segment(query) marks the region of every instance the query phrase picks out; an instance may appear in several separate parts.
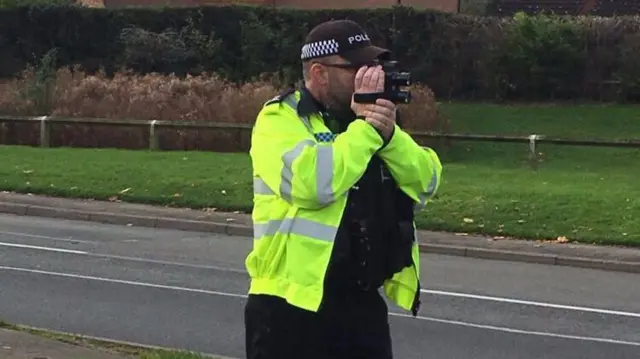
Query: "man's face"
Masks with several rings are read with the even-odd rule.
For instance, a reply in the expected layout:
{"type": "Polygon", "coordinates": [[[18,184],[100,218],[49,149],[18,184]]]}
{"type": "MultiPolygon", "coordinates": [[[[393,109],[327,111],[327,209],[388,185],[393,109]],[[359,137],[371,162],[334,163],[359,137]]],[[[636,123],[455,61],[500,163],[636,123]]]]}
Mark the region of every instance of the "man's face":
{"type": "MultiPolygon", "coordinates": [[[[329,79],[327,88],[328,94],[327,92],[328,97],[337,110],[341,110],[344,111],[349,109],[351,105],[351,100],[355,90],[354,88],[355,76],[359,67],[348,66],[350,67],[335,67],[329,68],[329,79]]],[[[348,65],[343,59],[341,65],[348,65]]]]}
{"type": "Polygon", "coordinates": [[[324,94],[328,102],[327,106],[333,109],[341,111],[345,111],[350,109],[352,96],[354,92],[354,86],[355,76],[360,66],[358,65],[349,64],[346,60],[338,57],[334,57],[320,63],[325,73],[324,94]]]}

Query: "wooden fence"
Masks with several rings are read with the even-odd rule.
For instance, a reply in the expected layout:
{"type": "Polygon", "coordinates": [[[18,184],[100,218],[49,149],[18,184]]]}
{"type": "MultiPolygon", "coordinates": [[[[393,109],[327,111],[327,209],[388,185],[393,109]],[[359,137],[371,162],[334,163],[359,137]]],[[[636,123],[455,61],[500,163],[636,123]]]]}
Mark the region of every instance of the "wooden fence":
{"type": "MultiPolygon", "coordinates": [[[[35,122],[39,124],[39,147],[50,147],[50,140],[51,126],[55,124],[66,124],[122,126],[147,127],[149,136],[148,146],[149,150],[161,150],[159,143],[158,128],[186,129],[214,129],[241,132],[250,132],[253,126],[249,124],[219,123],[211,122],[163,121],[151,120],[153,121],[122,119],[87,118],[75,118],[55,116],[41,116],[37,117],[19,116],[0,116],[0,124],[10,122],[35,122]]],[[[536,168],[537,158],[537,145],[541,143],[558,145],[579,146],[624,148],[640,148],[640,140],[619,141],[607,140],[578,140],[558,138],[551,138],[538,134],[532,134],[528,136],[511,136],[463,134],[411,131],[409,133],[418,143],[423,144],[430,139],[442,139],[472,141],[518,143],[528,144],[529,157],[532,167],[536,168]]]]}

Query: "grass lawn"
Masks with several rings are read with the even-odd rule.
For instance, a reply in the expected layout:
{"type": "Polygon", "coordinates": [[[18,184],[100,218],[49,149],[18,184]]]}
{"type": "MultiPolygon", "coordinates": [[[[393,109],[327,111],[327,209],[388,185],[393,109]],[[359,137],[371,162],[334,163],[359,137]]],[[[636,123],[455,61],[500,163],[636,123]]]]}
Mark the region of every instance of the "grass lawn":
{"type": "Polygon", "coordinates": [[[451,121],[451,131],[455,133],[518,135],[538,134],[553,137],[580,139],[600,138],[605,139],[640,139],[640,106],[634,105],[609,105],[587,104],[571,106],[567,105],[522,105],[512,106],[492,104],[458,103],[442,103],[441,110],[451,121]]]}
{"type": "MultiPolygon", "coordinates": [[[[537,172],[528,168],[528,144],[456,142],[452,147],[438,149],[444,164],[444,181],[437,198],[417,219],[419,226],[424,229],[511,236],[532,239],[552,239],[562,236],[578,242],[640,245],[640,165],[640,150],[539,145],[540,163],[537,172]]],[[[0,147],[0,189],[62,196],[107,199],[113,197],[128,201],[196,207],[215,207],[221,210],[250,211],[252,192],[250,161],[247,154],[230,154],[187,152],[138,152],[119,150],[42,149],[21,147],[0,147]]],[[[445,103],[441,110],[452,119],[452,132],[515,135],[541,134],[553,137],[615,139],[640,139],[640,107],[603,105],[530,105],[508,106],[484,104],[445,103]]]]}
{"type": "MultiPolygon", "coordinates": [[[[640,151],[624,149],[579,148],[542,146],[542,161],[537,172],[528,168],[526,146],[515,144],[456,143],[452,149],[441,152],[444,165],[444,181],[438,197],[418,218],[419,227],[425,229],[513,236],[534,239],[551,239],[563,236],[579,242],[640,245],[640,188],[637,184],[640,173],[640,151]]],[[[104,199],[116,196],[121,200],[195,207],[215,207],[221,210],[250,210],[252,199],[252,182],[249,155],[191,152],[158,152],[114,150],[44,149],[21,147],[0,147],[0,189],[62,196],[104,199]]]]}

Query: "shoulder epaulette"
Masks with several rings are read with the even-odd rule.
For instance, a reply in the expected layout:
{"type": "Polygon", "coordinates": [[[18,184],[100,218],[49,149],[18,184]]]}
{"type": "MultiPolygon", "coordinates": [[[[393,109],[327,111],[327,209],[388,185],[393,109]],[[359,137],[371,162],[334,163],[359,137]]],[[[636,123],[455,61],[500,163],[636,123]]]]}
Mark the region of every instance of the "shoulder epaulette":
{"type": "Polygon", "coordinates": [[[282,102],[285,98],[291,94],[292,94],[297,90],[293,87],[290,87],[283,91],[279,94],[273,98],[267,101],[263,106],[267,106],[276,103],[282,102]]]}

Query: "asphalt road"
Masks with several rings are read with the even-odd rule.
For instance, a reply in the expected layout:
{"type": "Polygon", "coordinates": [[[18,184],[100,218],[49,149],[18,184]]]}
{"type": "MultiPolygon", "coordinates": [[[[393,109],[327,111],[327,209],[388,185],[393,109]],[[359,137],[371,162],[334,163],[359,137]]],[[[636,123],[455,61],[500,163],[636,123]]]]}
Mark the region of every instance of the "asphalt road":
{"type": "MultiPolygon", "coordinates": [[[[238,358],[243,357],[243,308],[247,286],[244,259],[251,243],[247,238],[145,228],[126,227],[29,217],[0,216],[0,319],[10,322],[107,338],[200,351],[238,358]]],[[[419,318],[413,318],[392,306],[391,320],[396,358],[527,359],[557,358],[562,359],[640,358],[640,275],[561,267],[431,255],[422,255],[423,305],[419,318]]]]}

